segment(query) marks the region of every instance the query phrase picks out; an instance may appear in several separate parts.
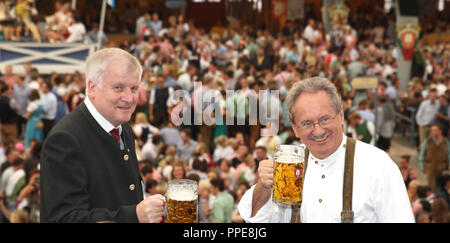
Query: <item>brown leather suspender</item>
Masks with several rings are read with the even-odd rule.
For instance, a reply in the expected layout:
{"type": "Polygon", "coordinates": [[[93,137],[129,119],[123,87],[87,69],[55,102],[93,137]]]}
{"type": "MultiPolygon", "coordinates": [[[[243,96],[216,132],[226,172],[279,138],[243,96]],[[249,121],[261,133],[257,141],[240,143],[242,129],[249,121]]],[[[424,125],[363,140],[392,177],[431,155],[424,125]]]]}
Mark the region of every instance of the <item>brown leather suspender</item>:
{"type": "MultiPolygon", "coordinates": [[[[343,208],[341,214],[341,223],[354,223],[354,214],[352,210],[352,204],[353,182],[353,176],[354,156],[355,152],[356,140],[352,138],[347,137],[347,142],[345,146],[346,147],[345,158],[344,181],[343,186],[343,208]]],[[[299,206],[292,206],[291,223],[300,223],[300,217],[299,206]]],[[[305,181],[305,177],[307,168],[309,154],[309,150],[307,148],[305,151],[305,158],[303,176],[303,182],[305,181]]]]}
{"type": "MultiPolygon", "coordinates": [[[[292,205],[291,207],[292,211],[291,216],[291,223],[301,223],[300,212],[300,206],[298,205],[292,205]]],[[[305,159],[303,167],[302,178],[304,184],[304,180],[306,173],[307,166],[309,154],[309,151],[306,147],[305,152],[305,159]]],[[[302,201],[303,199],[303,188],[302,190],[302,201]]]]}
{"type": "Polygon", "coordinates": [[[344,176],[343,193],[343,209],[341,213],[341,223],[353,223],[354,217],[354,213],[352,210],[352,204],[353,182],[353,178],[354,156],[355,152],[356,140],[348,137],[346,145],[345,162],[344,176]]]}

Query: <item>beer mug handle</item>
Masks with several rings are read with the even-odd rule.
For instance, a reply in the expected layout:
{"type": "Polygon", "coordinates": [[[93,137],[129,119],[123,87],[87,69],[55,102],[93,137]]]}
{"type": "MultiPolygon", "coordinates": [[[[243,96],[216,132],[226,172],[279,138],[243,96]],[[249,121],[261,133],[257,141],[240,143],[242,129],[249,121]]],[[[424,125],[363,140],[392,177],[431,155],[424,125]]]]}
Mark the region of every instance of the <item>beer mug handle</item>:
{"type": "Polygon", "coordinates": [[[166,214],[167,212],[166,202],[164,199],[163,204],[163,214],[162,219],[160,223],[165,223],[166,214]]]}

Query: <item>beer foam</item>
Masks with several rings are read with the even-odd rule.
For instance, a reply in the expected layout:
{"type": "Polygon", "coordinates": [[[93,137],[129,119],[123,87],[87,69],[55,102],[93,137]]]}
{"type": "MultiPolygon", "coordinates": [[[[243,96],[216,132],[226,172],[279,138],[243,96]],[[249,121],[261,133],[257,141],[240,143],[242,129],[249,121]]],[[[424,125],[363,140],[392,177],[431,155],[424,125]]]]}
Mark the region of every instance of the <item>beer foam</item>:
{"type": "Polygon", "coordinates": [[[297,163],[303,163],[304,161],[304,159],[303,158],[299,156],[289,155],[282,155],[275,158],[275,161],[278,163],[286,163],[290,164],[297,163]]]}
{"type": "Polygon", "coordinates": [[[171,199],[171,200],[182,201],[192,201],[197,199],[198,198],[197,194],[193,191],[183,190],[171,190],[167,192],[167,197],[171,199]]]}
{"type": "Polygon", "coordinates": [[[304,147],[300,145],[301,146],[293,145],[278,145],[275,152],[274,156],[274,160],[279,163],[285,163],[289,164],[298,163],[303,163],[304,161],[304,147]]]}

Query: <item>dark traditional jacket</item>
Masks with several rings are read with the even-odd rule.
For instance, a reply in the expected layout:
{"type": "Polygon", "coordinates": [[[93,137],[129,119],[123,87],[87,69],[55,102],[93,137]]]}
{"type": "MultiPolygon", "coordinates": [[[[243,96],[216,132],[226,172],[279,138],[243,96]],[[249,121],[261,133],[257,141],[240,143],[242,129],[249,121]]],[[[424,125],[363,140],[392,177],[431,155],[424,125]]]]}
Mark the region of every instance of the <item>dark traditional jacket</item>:
{"type": "Polygon", "coordinates": [[[103,221],[126,222],[138,222],[136,211],[136,206],[143,198],[143,190],[135,150],[134,135],[129,124],[122,124],[122,139],[126,149],[122,150],[116,140],[99,125],[90,113],[83,102],[73,111],[62,119],[52,130],[44,143],[41,156],[41,209],[40,214],[41,222],[96,222],[103,221]]]}

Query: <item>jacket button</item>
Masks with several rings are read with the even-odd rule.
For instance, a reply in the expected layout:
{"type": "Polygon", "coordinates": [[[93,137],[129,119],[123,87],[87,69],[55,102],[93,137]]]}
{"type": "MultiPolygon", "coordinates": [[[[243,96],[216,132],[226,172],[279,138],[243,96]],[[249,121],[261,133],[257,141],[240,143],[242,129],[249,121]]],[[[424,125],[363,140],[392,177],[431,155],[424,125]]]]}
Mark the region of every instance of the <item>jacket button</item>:
{"type": "Polygon", "coordinates": [[[132,184],[129,186],[129,188],[131,191],[135,190],[135,186],[136,185],[132,184]]]}
{"type": "Polygon", "coordinates": [[[124,156],[124,160],[127,161],[128,161],[129,157],[128,154],[125,154],[124,156]]]}

